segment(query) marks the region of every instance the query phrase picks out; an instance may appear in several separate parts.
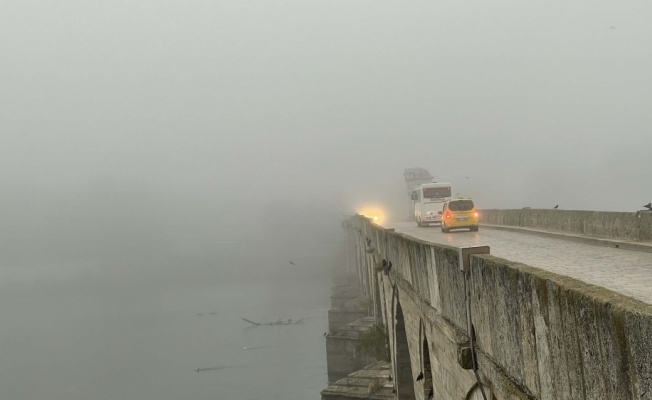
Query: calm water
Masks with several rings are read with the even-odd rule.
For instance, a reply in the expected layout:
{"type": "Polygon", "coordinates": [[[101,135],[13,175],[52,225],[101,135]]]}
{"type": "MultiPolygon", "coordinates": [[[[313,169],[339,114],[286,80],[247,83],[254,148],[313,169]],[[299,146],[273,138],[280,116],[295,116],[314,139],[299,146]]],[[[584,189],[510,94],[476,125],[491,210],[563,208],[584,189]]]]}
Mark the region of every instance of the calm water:
{"type": "Polygon", "coordinates": [[[321,258],[301,257],[296,268],[283,261],[256,263],[241,254],[232,254],[217,265],[177,262],[161,265],[126,264],[5,267],[0,269],[0,399],[85,399],[302,399],[319,398],[319,391],[327,385],[325,343],[322,334],[326,331],[330,288],[329,262],[321,258]],[[241,317],[259,321],[269,321],[305,318],[303,325],[251,327],[241,317]],[[195,368],[220,368],[197,373],[195,368]]]}

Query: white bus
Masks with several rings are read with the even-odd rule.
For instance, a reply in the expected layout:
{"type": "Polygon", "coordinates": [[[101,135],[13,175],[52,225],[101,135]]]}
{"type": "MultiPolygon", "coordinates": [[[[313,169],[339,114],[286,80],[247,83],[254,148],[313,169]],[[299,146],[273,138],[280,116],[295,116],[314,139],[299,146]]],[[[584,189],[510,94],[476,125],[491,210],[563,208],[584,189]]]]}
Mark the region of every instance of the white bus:
{"type": "Polygon", "coordinates": [[[451,183],[443,182],[430,183],[422,184],[415,188],[411,196],[414,203],[414,215],[418,226],[428,226],[431,224],[441,224],[441,211],[444,202],[452,199],[452,188],[451,183]]]}

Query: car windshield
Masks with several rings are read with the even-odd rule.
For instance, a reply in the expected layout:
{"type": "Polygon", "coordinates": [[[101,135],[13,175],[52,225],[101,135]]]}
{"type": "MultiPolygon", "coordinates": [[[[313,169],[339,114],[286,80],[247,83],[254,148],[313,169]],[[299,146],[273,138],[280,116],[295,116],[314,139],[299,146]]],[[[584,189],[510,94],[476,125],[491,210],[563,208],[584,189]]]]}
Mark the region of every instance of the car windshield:
{"type": "Polygon", "coordinates": [[[456,201],[450,202],[448,208],[452,211],[469,211],[473,209],[474,208],[474,204],[472,200],[458,200],[460,201],[456,201]]]}
{"type": "Polygon", "coordinates": [[[451,195],[451,187],[441,187],[439,188],[424,188],[423,191],[423,197],[426,198],[435,198],[450,197],[451,195]]]}

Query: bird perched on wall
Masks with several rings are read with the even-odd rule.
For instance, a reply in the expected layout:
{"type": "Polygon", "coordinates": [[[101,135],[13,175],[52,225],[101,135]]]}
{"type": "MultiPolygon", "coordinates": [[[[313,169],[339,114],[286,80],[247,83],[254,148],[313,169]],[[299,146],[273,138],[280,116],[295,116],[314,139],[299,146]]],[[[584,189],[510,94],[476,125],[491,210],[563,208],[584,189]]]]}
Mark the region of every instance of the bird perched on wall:
{"type": "Polygon", "coordinates": [[[433,387],[431,387],[428,393],[428,400],[429,400],[433,399],[434,395],[434,392],[433,387]]]}
{"type": "Polygon", "coordinates": [[[552,208],[554,209],[558,209],[559,205],[556,205],[552,208]]]}
{"type": "Polygon", "coordinates": [[[648,210],[652,211],[652,203],[649,203],[643,206],[644,207],[648,209],[648,210]]]}
{"type": "Polygon", "coordinates": [[[424,376],[423,372],[421,371],[418,375],[416,379],[417,382],[421,380],[423,380],[424,376]]]}

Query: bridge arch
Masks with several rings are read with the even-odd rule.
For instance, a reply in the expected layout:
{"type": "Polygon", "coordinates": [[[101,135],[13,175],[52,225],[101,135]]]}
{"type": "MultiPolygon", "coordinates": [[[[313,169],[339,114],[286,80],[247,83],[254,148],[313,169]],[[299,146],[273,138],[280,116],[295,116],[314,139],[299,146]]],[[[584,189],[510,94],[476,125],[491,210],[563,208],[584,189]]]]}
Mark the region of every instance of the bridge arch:
{"type": "Polygon", "coordinates": [[[430,357],[430,349],[423,319],[420,319],[420,331],[419,336],[421,345],[420,352],[420,362],[421,370],[423,374],[423,380],[421,381],[423,392],[423,398],[428,399],[430,391],[435,389],[433,388],[432,371],[430,357]]]}
{"type": "Polygon", "coordinates": [[[405,324],[404,314],[398,297],[397,295],[395,304],[394,333],[395,346],[394,347],[394,356],[396,369],[395,373],[396,377],[397,397],[398,400],[411,400],[415,399],[414,382],[411,366],[410,353],[408,345],[408,341],[405,324]]]}

